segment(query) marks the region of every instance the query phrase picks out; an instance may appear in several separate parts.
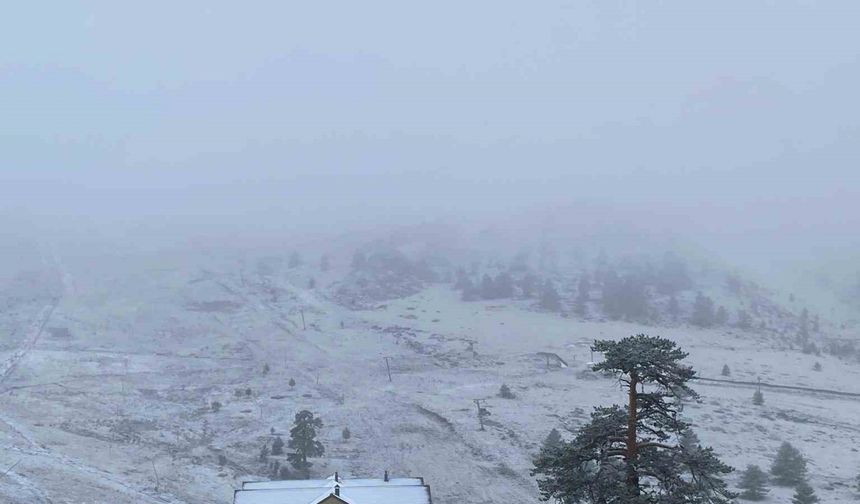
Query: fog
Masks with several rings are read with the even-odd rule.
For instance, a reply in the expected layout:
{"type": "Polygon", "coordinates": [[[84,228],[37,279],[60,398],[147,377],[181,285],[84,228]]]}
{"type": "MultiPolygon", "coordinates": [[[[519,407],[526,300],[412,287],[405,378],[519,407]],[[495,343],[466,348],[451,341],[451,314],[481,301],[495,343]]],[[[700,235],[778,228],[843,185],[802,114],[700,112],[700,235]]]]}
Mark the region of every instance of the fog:
{"type": "Polygon", "coordinates": [[[362,504],[361,487],[390,487],[387,475],[427,477],[402,484],[412,496],[380,500],[430,504],[428,483],[438,504],[510,502],[613,502],[655,491],[677,492],[689,479],[678,461],[720,457],[705,468],[723,478],[689,493],[744,488],[752,464],[769,471],[770,503],[785,504],[808,483],[827,502],[849,502],[860,492],[856,451],[860,366],[860,4],[853,0],[653,0],[365,2],[10,1],[0,19],[0,503],[256,504],[269,494],[294,504],[286,487],[310,479],[311,494],[345,476],[345,502],[362,504]],[[570,441],[621,417],[594,432],[626,432],[625,443],[607,437],[599,459],[585,458],[551,477],[556,447],[578,457],[589,451],[570,441]],[[810,469],[786,479],[775,462],[790,440],[810,469]],[[636,387],[659,406],[628,423],[626,409],[643,404],[636,387]],[[663,468],[629,477],[650,461],[639,452],[668,454],[663,468]],[[587,485],[628,497],[573,495],[587,485]],[[628,356],[651,370],[638,374],[625,368],[628,356]],[[627,478],[603,485],[587,473],[627,478]],[[702,395],[700,401],[683,390],[688,379],[702,395]],[[719,471],[719,459],[739,472],[719,471]]]}
{"type": "Polygon", "coordinates": [[[367,3],[214,5],[209,2],[157,3],[131,7],[110,2],[18,3],[3,16],[0,55],[2,202],[3,213],[24,222],[38,217],[83,218],[95,223],[122,220],[217,222],[243,227],[265,223],[320,229],[356,224],[498,216],[555,207],[593,205],[664,228],[709,235],[715,241],[777,241],[795,248],[819,241],[842,243],[857,234],[860,190],[857,89],[860,85],[858,9],[854,2],[727,2],[707,6],[688,2],[545,2],[525,8],[514,1],[406,5],[396,2],[367,3]]]}

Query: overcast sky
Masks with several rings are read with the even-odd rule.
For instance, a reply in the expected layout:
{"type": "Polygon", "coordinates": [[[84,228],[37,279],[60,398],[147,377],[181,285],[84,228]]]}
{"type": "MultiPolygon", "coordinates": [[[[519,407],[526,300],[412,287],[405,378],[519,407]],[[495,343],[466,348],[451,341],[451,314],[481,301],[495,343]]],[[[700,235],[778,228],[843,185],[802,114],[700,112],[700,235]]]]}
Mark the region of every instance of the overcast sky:
{"type": "Polygon", "coordinates": [[[0,210],[21,222],[39,216],[74,216],[94,221],[130,218],[163,222],[186,218],[250,222],[264,218],[307,222],[348,223],[516,213],[543,207],[590,204],[684,231],[700,229],[713,236],[772,236],[839,241],[860,232],[860,29],[860,3],[853,1],[731,0],[514,2],[496,1],[460,2],[48,2],[12,2],[0,18],[0,210]]]}

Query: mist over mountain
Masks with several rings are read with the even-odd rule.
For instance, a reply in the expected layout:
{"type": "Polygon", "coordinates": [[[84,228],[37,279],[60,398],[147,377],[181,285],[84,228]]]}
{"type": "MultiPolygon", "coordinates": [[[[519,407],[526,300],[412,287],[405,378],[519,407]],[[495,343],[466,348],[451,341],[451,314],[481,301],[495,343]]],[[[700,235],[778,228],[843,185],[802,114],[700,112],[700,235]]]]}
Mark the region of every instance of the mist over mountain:
{"type": "Polygon", "coordinates": [[[8,6],[0,26],[0,503],[228,503],[245,481],[345,478],[424,477],[437,503],[547,500],[589,503],[659,494],[678,503],[764,498],[766,502],[849,502],[858,496],[857,426],[860,362],[860,51],[860,6],[851,1],[659,1],[435,2],[215,3],[31,2],[8,6]],[[643,416],[628,423],[637,404],[643,416]]]}

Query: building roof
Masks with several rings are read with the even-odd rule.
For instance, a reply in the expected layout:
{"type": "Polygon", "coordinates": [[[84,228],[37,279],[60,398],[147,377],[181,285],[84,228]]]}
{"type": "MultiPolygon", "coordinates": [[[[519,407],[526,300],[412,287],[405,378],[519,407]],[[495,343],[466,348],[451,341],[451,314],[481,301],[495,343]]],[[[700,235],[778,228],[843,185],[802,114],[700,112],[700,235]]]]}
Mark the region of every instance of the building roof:
{"type": "MultiPolygon", "coordinates": [[[[303,488],[333,488],[335,484],[334,477],[321,480],[291,480],[242,482],[242,490],[280,489],[303,488]]],[[[415,478],[390,478],[387,483],[382,479],[341,479],[338,483],[342,488],[349,487],[382,486],[424,486],[423,478],[417,477],[415,478]]]]}
{"type": "Polygon", "coordinates": [[[319,504],[331,501],[341,501],[347,504],[432,504],[429,486],[425,485],[422,478],[392,478],[387,481],[383,479],[336,479],[332,476],[326,479],[314,480],[299,480],[244,482],[241,489],[234,492],[234,504],[319,504]]]}

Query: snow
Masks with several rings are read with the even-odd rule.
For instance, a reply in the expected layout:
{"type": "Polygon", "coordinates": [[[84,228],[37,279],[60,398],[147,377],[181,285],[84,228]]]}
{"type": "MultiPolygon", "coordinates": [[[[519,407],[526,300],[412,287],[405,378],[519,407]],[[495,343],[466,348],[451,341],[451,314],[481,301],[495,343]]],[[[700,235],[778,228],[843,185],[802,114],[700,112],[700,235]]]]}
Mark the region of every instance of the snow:
{"type": "MultiPolygon", "coordinates": [[[[423,486],[393,485],[395,486],[369,486],[341,487],[339,497],[348,502],[355,504],[431,504],[429,487],[423,486]]],[[[235,492],[234,504],[310,504],[320,501],[334,493],[333,491],[320,492],[319,488],[291,488],[287,489],[241,490],[235,492]]]]}
{"type": "Polygon", "coordinates": [[[367,478],[351,479],[340,478],[339,482],[335,482],[333,476],[320,480],[281,480],[265,481],[243,482],[242,489],[278,489],[301,488],[332,488],[336,485],[343,487],[378,486],[419,486],[424,484],[422,478],[390,478],[387,482],[382,479],[371,479],[367,478]]]}
{"type": "MultiPolygon", "coordinates": [[[[117,265],[67,265],[76,293],[64,296],[50,317],[49,326],[68,327],[73,338],[32,340],[29,329],[43,322],[45,302],[38,299],[4,314],[3,346],[17,361],[0,390],[0,472],[20,461],[0,484],[0,502],[36,504],[85,502],[206,504],[231,502],[235,492],[250,500],[250,485],[269,502],[292,490],[264,480],[268,468],[257,460],[261,445],[272,440],[271,428],[283,437],[300,409],[310,409],[324,421],[320,436],[327,454],[313,461],[313,474],[349,474],[340,487],[344,497],[355,496],[387,468],[395,474],[425,476],[437,504],[490,504],[502,495],[510,502],[537,502],[538,492],[530,471],[533,456],[550,429],[558,427],[564,437],[586,420],[592,407],[625,401],[614,379],[590,372],[590,342],[644,332],[670,337],[690,353],[689,362],[701,376],[718,378],[723,364],[731,366],[731,378],[858,392],[860,368],[853,362],[789,351],[758,333],[679,326],[654,328],[619,322],[584,321],[533,311],[527,301],[462,302],[447,286],[434,286],[371,310],[355,311],[332,302],[327,289],[343,272],[321,273],[300,268],[270,279],[284,291],[275,302],[257,287],[258,277],[246,272],[244,284],[236,261],[196,257],[176,264],[164,259],[117,265]],[[234,300],[242,306],[231,312],[188,311],[188,301],[234,300]],[[569,368],[549,367],[534,356],[538,352],[554,352],[568,361],[569,368]],[[479,431],[473,399],[482,399],[491,413],[485,431],[479,431]],[[497,398],[501,383],[509,385],[517,399],[497,398]],[[391,357],[392,383],[387,378],[383,356],[391,357]],[[305,289],[310,275],[318,279],[316,290],[305,289]],[[304,309],[309,328],[301,331],[300,309],[304,309]],[[208,406],[216,400],[224,405],[216,414],[208,406]],[[348,441],[340,436],[345,426],[353,433],[348,441]],[[237,396],[234,391],[248,388],[252,396],[237,396]],[[270,374],[262,375],[262,363],[270,364],[270,374]]],[[[686,405],[684,413],[702,440],[738,470],[753,462],[766,470],[781,441],[789,440],[809,458],[810,480],[823,503],[853,501],[852,482],[860,467],[859,400],[795,391],[765,390],[765,405],[755,408],[750,400],[755,387],[695,382],[703,401],[686,405]]],[[[294,488],[308,504],[331,487],[294,488]]],[[[788,504],[792,492],[773,488],[768,503],[788,504]]],[[[422,494],[396,477],[385,488],[422,494]]]]}

